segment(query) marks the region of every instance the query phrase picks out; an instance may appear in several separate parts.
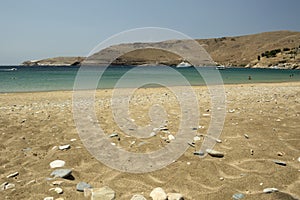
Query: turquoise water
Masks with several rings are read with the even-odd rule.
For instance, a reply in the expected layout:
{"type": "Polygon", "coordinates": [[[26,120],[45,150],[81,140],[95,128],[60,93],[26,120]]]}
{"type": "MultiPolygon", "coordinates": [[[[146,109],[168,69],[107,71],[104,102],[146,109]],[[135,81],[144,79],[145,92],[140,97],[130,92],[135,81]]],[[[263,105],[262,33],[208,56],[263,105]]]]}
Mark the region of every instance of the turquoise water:
{"type": "MultiPolygon", "coordinates": [[[[17,66],[15,71],[8,71],[7,69],[13,68],[10,66],[0,66],[0,93],[13,92],[44,91],[63,90],[72,90],[74,86],[74,83],[79,67],[55,67],[51,66],[35,67],[23,67],[17,66]]],[[[219,72],[221,74],[224,84],[251,83],[282,82],[300,81],[300,70],[259,69],[230,68],[225,70],[217,70],[213,67],[209,68],[197,68],[204,73],[209,72],[208,74],[219,72]],[[251,76],[251,80],[247,80],[249,76],[251,76]]],[[[156,67],[143,67],[141,71],[131,73],[131,76],[127,77],[127,83],[132,82],[132,87],[139,80],[150,80],[155,78],[155,83],[159,80],[168,80],[169,85],[181,85],[177,77],[172,74],[167,73],[163,73],[164,67],[154,66],[156,67]]],[[[100,88],[113,88],[118,80],[125,74],[135,67],[121,66],[114,66],[106,69],[97,87],[100,88]]],[[[195,68],[172,68],[184,76],[189,81],[191,85],[205,85],[203,78],[195,68]]],[[[95,68],[84,75],[88,76],[96,76],[99,68],[95,68]]],[[[149,84],[143,87],[151,87],[156,86],[155,84],[149,84]]],[[[131,86],[129,85],[124,85],[124,87],[131,86]]]]}

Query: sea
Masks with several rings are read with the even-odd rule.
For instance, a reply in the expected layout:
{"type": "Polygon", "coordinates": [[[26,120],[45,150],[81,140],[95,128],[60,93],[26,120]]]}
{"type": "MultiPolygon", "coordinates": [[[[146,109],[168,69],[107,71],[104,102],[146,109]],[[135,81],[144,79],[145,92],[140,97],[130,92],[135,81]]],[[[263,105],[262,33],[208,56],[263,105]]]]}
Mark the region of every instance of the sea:
{"type": "Polygon", "coordinates": [[[300,70],[266,69],[240,68],[227,68],[224,70],[219,70],[214,67],[199,67],[181,68],[161,66],[148,66],[144,67],[122,66],[110,66],[105,69],[98,67],[85,68],[77,66],[36,66],[32,67],[24,66],[0,66],[0,93],[27,92],[52,91],[72,90],[80,85],[80,80],[96,80],[95,87],[99,89],[108,89],[117,87],[150,87],[173,86],[181,86],[187,83],[194,86],[212,84],[240,84],[263,83],[268,83],[291,82],[300,81],[300,70]],[[217,79],[217,81],[213,81],[209,83],[211,79],[217,79]],[[85,77],[81,79],[78,77],[85,77]],[[126,82],[126,84],[121,83],[126,82]]]}

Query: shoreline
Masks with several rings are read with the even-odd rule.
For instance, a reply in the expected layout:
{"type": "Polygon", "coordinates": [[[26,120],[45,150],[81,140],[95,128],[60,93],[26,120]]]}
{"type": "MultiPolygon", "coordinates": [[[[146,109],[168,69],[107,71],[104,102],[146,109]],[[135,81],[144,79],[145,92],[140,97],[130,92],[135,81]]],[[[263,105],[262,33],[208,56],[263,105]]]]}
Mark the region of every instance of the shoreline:
{"type": "MultiPolygon", "coordinates": [[[[285,81],[283,82],[265,82],[239,83],[235,83],[223,84],[224,87],[229,86],[243,86],[243,85],[247,86],[252,84],[255,85],[271,85],[276,84],[280,85],[293,84],[299,84],[300,86],[300,81],[285,81]]],[[[0,92],[0,95],[15,94],[22,94],[33,93],[31,94],[40,93],[46,93],[65,92],[72,92],[75,90],[49,90],[45,91],[29,91],[11,92],[0,92]]],[[[84,90],[87,91],[103,91],[108,90],[110,91],[116,89],[114,88],[100,88],[102,89],[97,88],[96,90],[84,90]]],[[[191,85],[192,88],[203,88],[207,87],[207,85],[191,85]]],[[[167,87],[157,86],[159,87],[154,87],[138,88],[141,89],[150,89],[154,88],[163,89],[167,87]]],[[[185,86],[169,86],[170,88],[177,87],[187,87],[185,86]]],[[[120,89],[132,89],[130,88],[117,88],[120,89]]]]}

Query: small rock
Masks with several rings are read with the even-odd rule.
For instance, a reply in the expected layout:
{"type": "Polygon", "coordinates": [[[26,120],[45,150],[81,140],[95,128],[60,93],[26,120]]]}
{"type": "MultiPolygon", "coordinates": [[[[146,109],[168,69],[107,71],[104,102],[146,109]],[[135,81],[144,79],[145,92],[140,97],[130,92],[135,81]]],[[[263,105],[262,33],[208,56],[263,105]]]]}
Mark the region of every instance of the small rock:
{"type": "Polygon", "coordinates": [[[222,177],[218,178],[222,181],[225,179],[222,177]]]}
{"type": "Polygon", "coordinates": [[[79,182],[76,186],[76,190],[82,192],[84,192],[84,188],[91,188],[93,187],[89,184],[85,182],[79,182]]]}
{"type": "Polygon", "coordinates": [[[57,186],[54,190],[56,193],[60,194],[64,193],[63,192],[62,188],[58,187],[57,186]]]}
{"type": "Polygon", "coordinates": [[[191,143],[188,143],[189,146],[194,147],[195,147],[195,144],[191,143]]]}
{"type": "Polygon", "coordinates": [[[203,156],[204,156],[204,152],[200,151],[198,152],[194,152],[194,155],[203,156]]]}
{"type": "Polygon", "coordinates": [[[60,185],[65,181],[53,181],[52,184],[55,185],[60,185]]]}
{"type": "Polygon", "coordinates": [[[52,161],[50,164],[50,167],[53,168],[57,168],[64,167],[65,163],[65,161],[61,160],[54,160],[56,161],[52,161]]]}
{"type": "Polygon", "coordinates": [[[224,153],[210,149],[206,149],[206,151],[210,156],[215,157],[220,157],[218,158],[224,157],[224,153]]]}
{"type": "Polygon", "coordinates": [[[171,133],[169,136],[168,134],[168,138],[171,142],[171,140],[175,140],[175,135],[174,137],[171,133]]]}
{"type": "Polygon", "coordinates": [[[65,150],[70,149],[70,145],[68,144],[64,145],[62,145],[58,147],[60,151],[61,150],[65,150]]]}
{"type": "Polygon", "coordinates": [[[73,142],[77,140],[78,139],[73,138],[69,140],[72,142],[73,142]]]}
{"type": "Polygon", "coordinates": [[[15,172],[13,173],[8,175],[7,178],[10,178],[15,177],[19,175],[19,172],[15,172]]]}
{"type": "Polygon", "coordinates": [[[222,140],[218,139],[214,140],[218,143],[222,143],[222,140]]]}
{"type": "Polygon", "coordinates": [[[298,157],[298,161],[300,162],[300,157],[298,157]]]}
{"type": "Polygon", "coordinates": [[[150,137],[152,137],[156,136],[156,133],[155,132],[151,132],[150,135],[150,137]]]}
{"type": "Polygon", "coordinates": [[[196,136],[192,139],[195,141],[200,141],[202,139],[198,136],[196,136]]]}
{"type": "Polygon", "coordinates": [[[252,149],[250,149],[250,154],[253,155],[254,155],[254,150],[252,149]]]}
{"type": "Polygon", "coordinates": [[[237,193],[232,196],[232,197],[234,200],[238,200],[244,198],[244,194],[240,193],[237,193]]]}
{"type": "Polygon", "coordinates": [[[118,134],[117,133],[113,133],[109,135],[110,138],[117,137],[118,137],[118,134]]]}
{"type": "Polygon", "coordinates": [[[139,194],[135,194],[130,200],[146,200],[146,198],[144,196],[139,194]]]}
{"type": "Polygon", "coordinates": [[[5,185],[5,190],[15,188],[15,184],[11,183],[9,183],[5,185]]]}
{"type": "Polygon", "coordinates": [[[44,200],[54,200],[54,197],[45,197],[44,200]]]}
{"type": "Polygon", "coordinates": [[[283,156],[285,154],[282,152],[277,152],[277,156],[283,156]]]}
{"type": "Polygon", "coordinates": [[[184,200],[184,198],[182,194],[178,193],[168,193],[167,195],[167,199],[170,200],[184,200]]]}
{"type": "Polygon", "coordinates": [[[72,170],[68,169],[56,169],[58,170],[54,170],[50,175],[56,177],[64,178],[70,176],[72,172],[72,170]]]}
{"type": "Polygon", "coordinates": [[[246,139],[250,139],[249,138],[248,134],[244,134],[244,136],[246,139]]]}
{"type": "Polygon", "coordinates": [[[91,200],[115,200],[116,196],[115,192],[110,188],[107,186],[105,186],[101,188],[96,188],[92,189],[92,195],[91,200]]]}
{"type": "Polygon", "coordinates": [[[154,189],[153,189],[150,194],[150,196],[152,199],[153,200],[165,200],[167,199],[167,195],[162,188],[158,187],[154,189]]]}
{"type": "Polygon", "coordinates": [[[276,192],[280,191],[276,188],[265,188],[263,191],[263,193],[270,193],[276,192]]]}
{"type": "Polygon", "coordinates": [[[276,160],[272,161],[276,164],[283,166],[286,166],[286,163],[282,161],[276,160]]]}
{"type": "Polygon", "coordinates": [[[7,186],[8,182],[5,182],[1,184],[0,187],[0,191],[2,191],[6,189],[6,184],[7,186]]]}
{"type": "Polygon", "coordinates": [[[187,165],[190,165],[192,163],[188,162],[187,161],[187,165]]]}
{"type": "Polygon", "coordinates": [[[236,112],[235,111],[235,109],[231,109],[227,112],[232,113],[236,112]]]}

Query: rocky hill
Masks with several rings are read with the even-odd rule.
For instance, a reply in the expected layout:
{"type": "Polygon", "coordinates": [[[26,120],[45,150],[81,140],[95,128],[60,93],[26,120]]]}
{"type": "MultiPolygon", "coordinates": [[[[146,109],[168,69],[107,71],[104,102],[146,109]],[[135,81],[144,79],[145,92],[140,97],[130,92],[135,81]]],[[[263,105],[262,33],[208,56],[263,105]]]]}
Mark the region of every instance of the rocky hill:
{"type": "MultiPolygon", "coordinates": [[[[228,37],[205,39],[199,39],[195,40],[211,55],[207,57],[206,52],[200,52],[202,60],[198,61],[197,65],[206,65],[217,64],[228,66],[248,67],[271,68],[300,69],[300,32],[284,31],[278,31],[274,32],[268,32],[250,35],[232,37],[228,37]]],[[[61,65],[90,64],[101,65],[112,61],[116,65],[167,65],[174,66],[184,60],[190,61],[188,54],[185,57],[179,56],[181,52],[177,51],[179,54],[169,52],[156,48],[163,48],[167,47],[172,50],[178,49],[184,41],[176,40],[155,43],[141,43],[123,44],[112,46],[97,53],[84,60],[84,57],[63,57],[34,61],[27,61],[22,64],[27,65],[61,65]],[[124,54],[120,53],[127,52],[138,46],[140,49],[124,54]],[[110,60],[115,57],[118,59],[110,60]]],[[[190,49],[190,52],[196,52],[196,50],[190,49]]]]}

